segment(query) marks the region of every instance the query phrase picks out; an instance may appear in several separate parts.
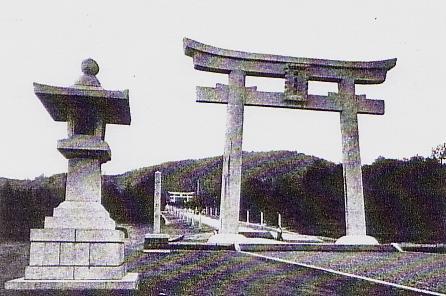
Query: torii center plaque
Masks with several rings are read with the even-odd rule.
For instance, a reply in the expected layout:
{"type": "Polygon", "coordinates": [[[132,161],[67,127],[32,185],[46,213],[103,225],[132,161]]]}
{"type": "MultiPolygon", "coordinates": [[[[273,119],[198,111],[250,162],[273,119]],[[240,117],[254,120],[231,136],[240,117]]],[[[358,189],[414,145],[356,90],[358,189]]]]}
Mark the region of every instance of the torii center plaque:
{"type": "Polygon", "coordinates": [[[357,114],[365,114],[384,115],[384,101],[367,99],[365,95],[355,95],[355,84],[379,84],[385,82],[387,71],[395,66],[397,59],[363,62],[290,57],[276,55],[252,53],[223,49],[207,45],[185,38],[183,42],[185,54],[193,58],[194,68],[203,71],[229,74],[229,85],[217,84],[215,88],[209,87],[197,87],[197,102],[227,104],[227,120],[222,179],[219,235],[223,241],[228,238],[227,242],[237,237],[239,220],[242,152],[243,118],[244,106],[257,106],[339,112],[342,140],[346,228],[346,236],[338,239],[337,244],[378,244],[375,238],[366,235],[366,227],[357,114]],[[245,87],[245,76],[253,76],[277,78],[285,78],[284,92],[267,92],[257,91],[256,87],[245,87]],[[338,93],[330,93],[326,96],[308,94],[308,81],[334,82],[338,84],[338,93]]]}

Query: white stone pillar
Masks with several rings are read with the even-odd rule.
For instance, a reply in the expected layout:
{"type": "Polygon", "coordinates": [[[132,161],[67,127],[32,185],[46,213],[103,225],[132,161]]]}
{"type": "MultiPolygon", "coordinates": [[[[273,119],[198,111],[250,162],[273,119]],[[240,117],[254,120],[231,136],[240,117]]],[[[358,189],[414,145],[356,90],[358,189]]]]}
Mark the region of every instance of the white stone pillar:
{"type": "Polygon", "coordinates": [[[260,213],[260,225],[264,225],[264,215],[263,211],[261,212],[260,213]]]}
{"type": "Polygon", "coordinates": [[[226,234],[238,234],[240,199],[241,177],[242,155],[242,143],[243,127],[244,107],[245,85],[245,73],[240,70],[233,70],[229,75],[229,89],[227,109],[227,120],[225,140],[225,146],[223,158],[222,186],[221,191],[220,220],[220,226],[219,233],[226,234]]]}
{"type": "Polygon", "coordinates": [[[154,200],[154,213],[153,230],[153,234],[157,234],[161,233],[161,225],[160,221],[161,217],[161,185],[162,187],[161,180],[161,172],[157,171],[156,173],[155,171],[155,179],[154,200]]]}
{"type": "Polygon", "coordinates": [[[250,212],[248,209],[246,212],[246,221],[249,225],[250,221],[250,218],[249,220],[250,216],[250,212]]]}
{"type": "Polygon", "coordinates": [[[377,244],[378,242],[374,238],[366,236],[366,226],[362,173],[360,153],[357,108],[357,104],[355,94],[355,85],[354,81],[345,79],[339,83],[339,92],[343,101],[343,109],[340,114],[340,122],[342,141],[343,167],[344,181],[345,212],[346,228],[346,236],[337,241],[341,244],[377,244]]]}
{"type": "Polygon", "coordinates": [[[280,213],[278,213],[278,227],[281,228],[282,228],[282,218],[280,213]]]}
{"type": "Polygon", "coordinates": [[[169,235],[161,233],[161,199],[162,181],[162,177],[161,172],[157,171],[155,172],[155,176],[154,201],[154,206],[153,229],[152,233],[149,233],[145,235],[144,245],[144,249],[158,249],[163,247],[168,244],[169,235]]]}

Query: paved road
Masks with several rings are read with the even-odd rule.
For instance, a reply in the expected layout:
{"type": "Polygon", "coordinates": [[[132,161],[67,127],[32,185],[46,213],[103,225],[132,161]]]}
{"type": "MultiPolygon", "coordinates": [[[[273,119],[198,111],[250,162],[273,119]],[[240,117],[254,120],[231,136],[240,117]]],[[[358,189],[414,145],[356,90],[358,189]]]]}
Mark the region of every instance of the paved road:
{"type": "Polygon", "coordinates": [[[139,258],[135,265],[135,270],[142,274],[142,285],[138,295],[158,295],[163,293],[167,295],[299,295],[417,295],[417,294],[358,279],[354,279],[335,274],[312,269],[259,258],[235,252],[219,251],[184,251],[168,254],[151,254],[139,258]]]}

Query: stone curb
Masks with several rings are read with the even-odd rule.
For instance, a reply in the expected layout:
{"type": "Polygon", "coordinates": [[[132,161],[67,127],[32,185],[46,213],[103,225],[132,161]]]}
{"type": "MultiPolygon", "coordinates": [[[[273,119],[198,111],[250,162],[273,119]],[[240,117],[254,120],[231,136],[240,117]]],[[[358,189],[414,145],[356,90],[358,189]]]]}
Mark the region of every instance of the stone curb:
{"type": "Polygon", "coordinates": [[[333,244],[311,243],[283,243],[281,244],[240,244],[240,249],[243,251],[259,252],[262,251],[309,251],[332,252],[398,252],[397,248],[390,244],[378,245],[341,245],[333,244]]]}

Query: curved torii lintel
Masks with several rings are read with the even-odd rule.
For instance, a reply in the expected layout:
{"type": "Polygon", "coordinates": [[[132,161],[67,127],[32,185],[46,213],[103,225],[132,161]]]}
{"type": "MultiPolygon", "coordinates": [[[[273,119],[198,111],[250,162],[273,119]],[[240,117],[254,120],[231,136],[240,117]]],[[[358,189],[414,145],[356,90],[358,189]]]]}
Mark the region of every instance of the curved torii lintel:
{"type": "Polygon", "coordinates": [[[184,37],[183,44],[185,54],[193,58],[194,68],[198,70],[228,74],[235,69],[241,69],[248,75],[253,76],[285,78],[285,69],[290,65],[305,72],[308,76],[308,80],[334,82],[338,82],[347,77],[354,79],[354,82],[360,84],[378,84],[385,81],[387,71],[393,68],[396,64],[397,58],[379,61],[344,61],[294,57],[266,54],[253,53],[224,49],[208,45],[184,37]]]}

